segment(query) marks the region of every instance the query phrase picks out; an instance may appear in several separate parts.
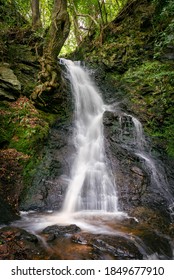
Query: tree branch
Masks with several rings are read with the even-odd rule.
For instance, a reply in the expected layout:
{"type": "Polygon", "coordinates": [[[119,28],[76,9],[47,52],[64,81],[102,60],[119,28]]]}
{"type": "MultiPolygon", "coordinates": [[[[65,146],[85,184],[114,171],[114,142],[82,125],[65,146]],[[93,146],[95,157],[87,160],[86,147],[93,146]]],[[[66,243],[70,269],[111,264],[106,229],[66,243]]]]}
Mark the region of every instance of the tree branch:
{"type": "Polygon", "coordinates": [[[84,17],[88,17],[98,26],[100,25],[98,23],[91,15],[87,14],[78,14],[75,16],[84,17]]]}

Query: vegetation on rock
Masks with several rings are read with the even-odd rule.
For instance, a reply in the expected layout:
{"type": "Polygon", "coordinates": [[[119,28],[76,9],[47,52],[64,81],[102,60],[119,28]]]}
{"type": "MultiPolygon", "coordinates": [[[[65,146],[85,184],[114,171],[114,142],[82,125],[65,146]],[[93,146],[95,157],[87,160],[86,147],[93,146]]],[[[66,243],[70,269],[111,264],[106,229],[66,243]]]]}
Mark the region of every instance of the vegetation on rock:
{"type": "Polygon", "coordinates": [[[62,79],[60,69],[57,64],[57,56],[68,33],[69,22],[65,32],[62,24],[68,17],[66,10],[66,1],[55,1],[53,13],[52,24],[49,32],[42,36],[43,31],[35,27],[31,31],[31,22],[26,13],[30,7],[21,1],[8,1],[0,0],[0,12],[1,10],[0,23],[1,28],[0,35],[0,51],[1,55],[0,70],[0,96],[1,102],[0,106],[1,126],[0,130],[1,136],[0,144],[2,151],[2,158],[0,194],[3,194],[3,199],[12,207],[15,212],[19,212],[19,204],[21,193],[28,185],[42,157],[41,151],[49,133],[49,129],[54,123],[56,119],[66,119],[68,115],[68,106],[67,99],[65,95],[65,86],[62,79]],[[44,94],[33,103],[31,96],[34,90],[38,89],[39,83],[43,90],[43,85],[46,85],[44,94]],[[60,31],[55,27],[59,24],[62,34],[62,41],[56,38],[60,35],[60,31]],[[47,69],[47,71],[43,73],[43,69],[47,69]],[[38,81],[38,75],[40,75],[40,80],[38,81]],[[13,191],[15,194],[13,198],[13,191]],[[42,65],[38,62],[41,61],[42,65]],[[42,110],[37,109],[42,108],[42,110]]]}
{"type": "Polygon", "coordinates": [[[169,156],[174,157],[174,146],[173,101],[174,71],[173,73],[174,45],[174,38],[173,34],[174,22],[173,23],[174,8],[173,1],[160,1],[156,0],[150,1],[144,0],[138,1],[134,0],[127,3],[127,4],[117,17],[103,30],[103,41],[101,45],[100,39],[92,36],[87,37],[74,53],[72,57],[85,60],[94,65],[99,65],[104,68],[107,73],[105,78],[117,89],[121,89],[124,94],[131,100],[132,111],[143,121],[147,133],[154,139],[154,143],[158,145],[167,152],[169,156]]]}

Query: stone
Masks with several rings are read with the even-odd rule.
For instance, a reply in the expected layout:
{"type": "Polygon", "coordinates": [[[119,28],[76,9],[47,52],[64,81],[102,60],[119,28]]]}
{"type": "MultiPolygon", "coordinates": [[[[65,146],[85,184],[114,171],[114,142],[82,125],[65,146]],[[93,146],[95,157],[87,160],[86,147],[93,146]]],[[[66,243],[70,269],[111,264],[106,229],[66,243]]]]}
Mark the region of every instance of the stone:
{"type": "Polygon", "coordinates": [[[2,64],[0,64],[0,99],[3,100],[13,101],[16,100],[17,97],[19,97],[21,90],[21,84],[17,77],[14,73],[12,69],[11,70],[9,64],[5,63],[2,64]]]}
{"type": "Polygon", "coordinates": [[[13,208],[4,200],[0,197],[0,224],[5,224],[10,222],[19,218],[19,216],[13,208]]]}
{"type": "Polygon", "coordinates": [[[0,89],[0,95],[1,99],[12,101],[15,101],[15,97],[11,94],[7,92],[1,88],[0,89]]]}
{"type": "Polygon", "coordinates": [[[133,166],[131,169],[131,171],[137,174],[138,175],[143,177],[144,175],[141,169],[136,166],[133,166]]]}
{"type": "Polygon", "coordinates": [[[68,235],[66,234],[71,235],[81,231],[81,229],[77,226],[74,224],[66,226],[61,226],[57,225],[49,226],[42,231],[43,234],[51,235],[51,238],[48,238],[52,240],[51,241],[56,238],[58,237],[68,235]],[[54,236],[55,238],[53,238],[53,234],[54,236]]]}
{"type": "Polygon", "coordinates": [[[4,64],[0,65],[0,79],[4,82],[8,83],[14,87],[15,89],[20,90],[21,90],[21,85],[13,71],[13,70],[10,69],[8,64],[4,64]]]}
{"type": "Polygon", "coordinates": [[[4,227],[0,229],[0,260],[25,260],[29,259],[33,260],[40,259],[48,259],[47,253],[46,252],[42,245],[36,236],[22,229],[13,227],[4,227]]]}
{"type": "Polygon", "coordinates": [[[120,236],[96,234],[87,233],[81,232],[83,233],[76,234],[72,236],[71,241],[80,244],[87,244],[88,246],[92,246],[93,250],[93,254],[92,258],[95,259],[114,259],[123,260],[138,259],[143,259],[143,256],[139,250],[131,240],[123,236],[120,236]],[[82,243],[82,239],[84,243],[82,243]]]}
{"type": "Polygon", "coordinates": [[[36,174],[33,177],[32,183],[28,190],[27,194],[22,197],[20,205],[20,209],[25,211],[32,210],[37,210],[41,211],[50,210],[60,210],[62,206],[68,184],[68,178],[70,171],[72,161],[72,157],[71,155],[74,150],[73,143],[68,140],[72,138],[72,133],[69,126],[60,124],[59,120],[50,131],[50,134],[48,140],[45,144],[45,147],[43,152],[44,156],[42,160],[40,165],[38,166],[36,174]]]}

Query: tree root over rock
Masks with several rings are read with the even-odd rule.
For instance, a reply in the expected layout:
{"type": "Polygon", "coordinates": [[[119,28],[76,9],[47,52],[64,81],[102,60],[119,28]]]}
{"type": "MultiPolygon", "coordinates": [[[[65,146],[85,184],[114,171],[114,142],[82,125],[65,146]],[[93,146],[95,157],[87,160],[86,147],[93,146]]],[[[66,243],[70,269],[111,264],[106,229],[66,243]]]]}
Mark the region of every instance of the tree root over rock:
{"type": "Polygon", "coordinates": [[[61,72],[60,68],[57,63],[50,58],[48,57],[42,57],[40,60],[41,67],[41,71],[38,76],[38,84],[32,94],[31,97],[35,104],[43,109],[52,108],[56,113],[56,105],[60,104],[63,100],[63,91],[64,93],[63,86],[63,80],[61,76],[61,72]]]}

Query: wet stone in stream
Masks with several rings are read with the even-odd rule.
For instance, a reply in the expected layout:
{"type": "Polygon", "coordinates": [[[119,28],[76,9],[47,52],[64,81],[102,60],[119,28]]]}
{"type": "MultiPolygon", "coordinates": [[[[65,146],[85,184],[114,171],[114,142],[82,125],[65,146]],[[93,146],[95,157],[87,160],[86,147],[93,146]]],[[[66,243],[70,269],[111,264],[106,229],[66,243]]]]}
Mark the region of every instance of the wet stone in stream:
{"type": "Polygon", "coordinates": [[[56,225],[50,226],[46,228],[42,231],[42,236],[46,241],[50,247],[51,259],[93,259],[97,260],[116,259],[143,259],[143,255],[139,251],[138,249],[131,240],[121,236],[112,236],[100,234],[95,234],[83,232],[79,227],[73,224],[68,226],[60,226],[56,225]]]}
{"type": "Polygon", "coordinates": [[[132,259],[143,259],[142,255],[136,247],[131,240],[129,240],[125,238],[120,236],[116,236],[102,235],[100,234],[96,235],[88,233],[81,233],[75,235],[71,237],[72,242],[76,242],[80,244],[86,242],[86,245],[87,244],[93,248],[93,256],[97,257],[97,259],[117,259],[121,260],[132,259]]]}
{"type": "Polygon", "coordinates": [[[0,260],[39,260],[48,259],[49,257],[45,249],[40,242],[38,238],[34,235],[22,229],[8,226],[10,227],[5,227],[0,229],[0,260]]]}
{"type": "Polygon", "coordinates": [[[82,230],[77,226],[73,224],[72,225],[66,226],[61,226],[57,225],[49,226],[42,231],[42,233],[46,239],[47,241],[48,242],[53,240],[62,236],[68,236],[78,232],[82,230]]]}

